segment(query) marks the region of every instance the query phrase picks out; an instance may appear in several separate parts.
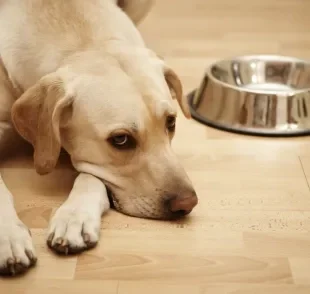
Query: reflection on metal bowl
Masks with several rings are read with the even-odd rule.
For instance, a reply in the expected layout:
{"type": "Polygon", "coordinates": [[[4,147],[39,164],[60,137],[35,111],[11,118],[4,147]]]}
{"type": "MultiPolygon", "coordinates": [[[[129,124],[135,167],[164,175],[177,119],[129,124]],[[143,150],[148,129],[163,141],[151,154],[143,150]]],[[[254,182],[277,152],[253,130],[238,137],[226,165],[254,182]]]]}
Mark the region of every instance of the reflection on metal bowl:
{"type": "Polygon", "coordinates": [[[223,130],[246,134],[272,136],[287,136],[306,135],[310,134],[310,62],[291,57],[268,55],[258,55],[256,56],[244,56],[218,62],[211,65],[208,69],[198,89],[189,94],[189,102],[193,118],[204,124],[223,130]]]}

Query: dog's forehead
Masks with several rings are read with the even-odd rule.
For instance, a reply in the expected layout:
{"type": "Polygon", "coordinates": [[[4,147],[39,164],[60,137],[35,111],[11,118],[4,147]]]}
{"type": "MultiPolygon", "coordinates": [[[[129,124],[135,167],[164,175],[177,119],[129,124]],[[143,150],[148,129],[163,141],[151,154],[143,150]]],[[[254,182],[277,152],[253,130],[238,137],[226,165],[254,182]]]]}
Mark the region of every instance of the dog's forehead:
{"type": "Polygon", "coordinates": [[[177,107],[172,98],[170,90],[163,77],[156,79],[145,79],[141,85],[141,92],[143,101],[151,115],[156,117],[157,119],[161,119],[166,116],[170,114],[176,114],[177,110],[177,107]]]}
{"type": "Polygon", "coordinates": [[[76,112],[79,120],[86,120],[85,122],[104,132],[108,129],[119,128],[125,127],[140,130],[150,127],[163,119],[166,115],[176,114],[176,106],[171,97],[170,91],[167,86],[159,81],[147,79],[143,83],[135,81],[127,76],[120,74],[116,80],[109,77],[105,79],[98,77],[91,80],[83,79],[84,83],[78,90],[78,96],[76,106],[76,112]]]}

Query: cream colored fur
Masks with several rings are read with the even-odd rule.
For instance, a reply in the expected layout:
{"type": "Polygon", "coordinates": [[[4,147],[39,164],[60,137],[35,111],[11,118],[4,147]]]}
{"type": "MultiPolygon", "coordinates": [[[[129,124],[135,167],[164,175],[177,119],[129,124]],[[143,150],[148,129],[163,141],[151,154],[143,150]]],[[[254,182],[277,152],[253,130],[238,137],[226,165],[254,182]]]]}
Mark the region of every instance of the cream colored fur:
{"type": "MultiPolygon", "coordinates": [[[[34,165],[39,175],[51,172],[56,165],[62,147],[70,154],[73,165],[79,173],[68,199],[51,218],[47,243],[57,252],[66,254],[90,248],[98,242],[100,229],[100,218],[110,207],[107,190],[112,191],[114,205],[119,211],[132,216],[165,219],[174,217],[165,205],[170,195],[195,195],[192,184],[169,145],[175,132],[167,129],[167,118],[177,113],[174,97],[187,118],[191,117],[183,95],[181,82],[175,72],[162,60],[146,47],[136,27],[137,23],[144,18],[152,4],[151,0],[52,0],[0,0],[0,148],[2,153],[21,144],[20,138],[24,139],[34,147],[34,165]],[[115,149],[115,144],[123,144],[123,140],[127,150],[115,149]],[[133,146],[128,145],[131,139],[133,146]]],[[[36,262],[36,255],[29,232],[16,214],[11,194],[2,181],[0,192],[0,272],[10,274],[23,272],[36,262]]]]}

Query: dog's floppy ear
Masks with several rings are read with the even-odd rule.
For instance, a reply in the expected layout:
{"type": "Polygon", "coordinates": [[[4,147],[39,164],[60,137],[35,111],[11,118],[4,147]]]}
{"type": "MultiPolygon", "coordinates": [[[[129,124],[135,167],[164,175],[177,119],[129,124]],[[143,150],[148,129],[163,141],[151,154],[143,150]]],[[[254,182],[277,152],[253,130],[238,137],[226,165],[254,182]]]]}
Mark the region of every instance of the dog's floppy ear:
{"type": "Polygon", "coordinates": [[[13,124],[20,135],[32,145],[34,149],[34,164],[37,172],[42,175],[51,172],[57,164],[61,149],[60,133],[61,121],[65,111],[72,111],[71,107],[73,99],[71,95],[66,94],[63,82],[58,75],[53,73],[44,77],[36,84],[28,89],[14,104],[11,112],[13,124]]]}
{"type": "Polygon", "coordinates": [[[185,117],[189,119],[191,118],[191,114],[186,96],[183,95],[183,89],[182,84],[177,74],[171,68],[166,65],[164,65],[164,75],[167,83],[171,92],[172,92],[172,96],[176,98],[181,109],[185,117]]]}
{"type": "Polygon", "coordinates": [[[154,59],[156,60],[157,64],[159,63],[163,71],[166,82],[168,85],[173,98],[176,98],[181,109],[185,117],[189,119],[191,118],[191,114],[186,96],[183,95],[183,87],[179,77],[178,76],[174,70],[169,66],[167,64],[162,57],[154,53],[153,51],[149,50],[149,52],[154,59]]]}
{"type": "Polygon", "coordinates": [[[137,25],[144,19],[154,5],[154,0],[116,0],[116,4],[124,11],[133,22],[137,25]]]}

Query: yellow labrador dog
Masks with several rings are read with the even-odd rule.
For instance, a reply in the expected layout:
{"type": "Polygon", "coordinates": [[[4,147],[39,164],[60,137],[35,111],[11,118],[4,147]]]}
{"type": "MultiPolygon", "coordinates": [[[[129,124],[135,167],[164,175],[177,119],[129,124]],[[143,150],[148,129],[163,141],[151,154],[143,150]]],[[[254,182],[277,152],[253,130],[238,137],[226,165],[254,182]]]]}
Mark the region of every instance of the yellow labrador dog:
{"type": "MultiPolygon", "coordinates": [[[[181,83],[175,72],[162,60],[146,47],[136,27],[137,23],[146,15],[152,4],[150,0],[0,0],[0,146],[2,154],[21,143],[20,139],[30,143],[34,150],[34,165],[37,172],[43,175],[51,172],[57,163],[62,148],[70,155],[72,165],[79,173],[67,201],[60,207],[51,219],[46,242],[54,251],[67,254],[81,251],[94,246],[99,238],[101,215],[110,208],[108,194],[110,190],[113,206],[121,212],[134,217],[161,219],[171,219],[189,214],[197,204],[197,196],[188,177],[171,149],[170,142],[174,135],[176,114],[175,98],[186,117],[191,118],[187,104],[183,96],[181,83]]],[[[21,221],[15,211],[11,193],[0,178],[0,274],[17,274],[23,272],[35,264],[37,259],[29,230],[21,221]]]]}

